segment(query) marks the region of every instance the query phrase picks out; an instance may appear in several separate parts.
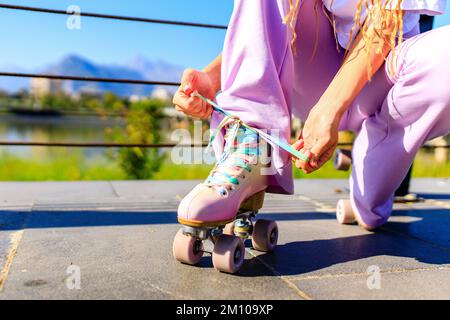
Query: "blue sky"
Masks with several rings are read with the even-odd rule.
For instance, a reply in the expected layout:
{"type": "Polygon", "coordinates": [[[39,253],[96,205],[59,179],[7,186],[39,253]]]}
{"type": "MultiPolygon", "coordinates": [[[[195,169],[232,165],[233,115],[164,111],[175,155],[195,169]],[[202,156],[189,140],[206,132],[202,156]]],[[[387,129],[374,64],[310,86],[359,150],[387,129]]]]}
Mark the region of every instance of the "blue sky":
{"type": "MultiPolygon", "coordinates": [[[[67,16],[0,9],[0,65],[17,65],[27,68],[35,68],[52,62],[69,53],[77,53],[101,63],[122,63],[137,55],[142,55],[151,59],[162,59],[185,66],[201,67],[220,53],[226,30],[205,29],[100,19],[82,17],[81,30],[67,30],[66,25],[67,16]]],[[[227,25],[233,8],[233,0],[198,0],[192,1],[178,0],[78,0],[18,0],[14,1],[1,1],[2,3],[60,9],[66,10],[70,5],[78,5],[82,11],[123,15],[227,25]]]]}
{"type": "MultiPolygon", "coordinates": [[[[208,29],[193,28],[87,18],[82,18],[82,30],[67,30],[66,25],[66,16],[0,9],[0,66],[16,65],[30,70],[56,61],[63,56],[70,53],[77,53],[99,63],[123,63],[137,55],[141,55],[151,59],[162,59],[179,65],[200,68],[214,58],[221,50],[225,31],[208,29]]],[[[232,0],[111,0],[17,0],[15,1],[0,1],[6,4],[15,4],[60,9],[64,9],[75,4],[81,7],[82,11],[114,14],[217,24],[227,25],[233,6],[232,0]]],[[[450,13],[436,20],[436,26],[450,24],[450,13]]]]}

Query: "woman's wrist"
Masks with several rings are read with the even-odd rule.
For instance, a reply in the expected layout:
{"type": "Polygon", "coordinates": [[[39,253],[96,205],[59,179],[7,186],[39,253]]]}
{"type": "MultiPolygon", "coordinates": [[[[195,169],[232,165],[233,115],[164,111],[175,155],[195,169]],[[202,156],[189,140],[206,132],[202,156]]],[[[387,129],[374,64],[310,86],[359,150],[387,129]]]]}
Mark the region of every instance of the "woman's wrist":
{"type": "Polygon", "coordinates": [[[342,101],[338,99],[331,99],[324,97],[322,97],[316,105],[317,107],[321,109],[321,112],[329,115],[336,119],[338,122],[346,111],[347,111],[349,104],[344,101],[342,101]]]}
{"type": "Polygon", "coordinates": [[[221,78],[220,71],[214,70],[209,70],[205,68],[203,71],[209,78],[210,79],[212,88],[211,89],[214,93],[215,95],[221,88],[221,78]]]}
{"type": "Polygon", "coordinates": [[[213,62],[203,69],[203,71],[209,78],[210,79],[212,88],[211,89],[214,93],[215,94],[219,91],[221,90],[221,66],[222,58],[220,54],[213,62]]]}

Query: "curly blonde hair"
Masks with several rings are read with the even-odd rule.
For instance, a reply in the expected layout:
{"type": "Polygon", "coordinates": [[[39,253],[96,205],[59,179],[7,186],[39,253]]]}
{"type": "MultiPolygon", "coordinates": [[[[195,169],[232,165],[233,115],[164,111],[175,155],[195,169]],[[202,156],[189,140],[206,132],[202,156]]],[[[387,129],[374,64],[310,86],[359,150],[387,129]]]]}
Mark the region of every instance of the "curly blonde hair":
{"type": "MultiPolygon", "coordinates": [[[[382,39],[389,44],[391,51],[395,54],[395,49],[403,40],[403,13],[401,7],[402,0],[359,0],[356,9],[354,17],[354,23],[350,33],[350,40],[345,50],[345,59],[352,47],[354,41],[353,37],[356,31],[359,30],[366,45],[364,49],[368,52],[373,44],[376,37],[382,39]],[[383,34],[382,31],[389,25],[393,30],[388,34],[383,34]],[[365,7],[367,14],[367,18],[361,23],[362,12],[365,7]],[[373,32],[368,32],[369,24],[371,25],[373,32]]],[[[296,52],[295,43],[297,39],[297,34],[295,28],[296,17],[303,0],[289,0],[290,8],[284,19],[284,23],[288,25],[293,34],[291,45],[294,55],[296,52]]],[[[336,43],[336,47],[339,52],[340,49],[337,37],[335,20],[332,12],[330,17],[322,1],[322,10],[325,15],[332,26],[336,43]]],[[[318,12],[319,0],[315,0],[314,10],[316,17],[316,21],[315,44],[311,58],[315,56],[318,45],[318,12]]],[[[394,59],[391,59],[390,72],[394,73],[394,59]]],[[[368,66],[368,74],[371,75],[372,67],[369,61],[368,66]]],[[[381,48],[378,46],[377,53],[381,54],[381,48]]],[[[334,0],[332,0],[330,6],[332,9],[334,0]]]]}

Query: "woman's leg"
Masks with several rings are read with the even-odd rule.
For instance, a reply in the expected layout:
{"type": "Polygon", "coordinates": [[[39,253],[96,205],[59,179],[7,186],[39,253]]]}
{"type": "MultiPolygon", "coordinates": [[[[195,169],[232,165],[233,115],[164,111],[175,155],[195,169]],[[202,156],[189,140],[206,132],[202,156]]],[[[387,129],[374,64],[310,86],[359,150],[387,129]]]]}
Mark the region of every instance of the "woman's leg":
{"type": "MultiPolygon", "coordinates": [[[[289,8],[289,0],[269,1],[235,0],[235,6],[226,37],[222,58],[222,93],[216,97],[218,104],[250,125],[262,129],[270,130],[272,134],[277,134],[288,141],[290,136],[291,118],[290,102],[293,78],[292,55],[290,48],[291,35],[288,27],[283,24],[283,19],[289,8]]],[[[283,193],[293,193],[292,172],[290,157],[285,153],[274,148],[272,156],[272,165],[275,169],[273,175],[268,176],[269,191],[283,193]]],[[[223,138],[219,136],[214,146],[217,156],[221,155],[223,147],[223,138]]],[[[220,114],[214,113],[211,123],[212,130],[216,127],[222,118],[220,114]]]]}
{"type": "MultiPolygon", "coordinates": [[[[377,111],[360,122],[361,128],[353,149],[353,169],[350,181],[352,206],[360,222],[369,229],[383,225],[389,217],[392,210],[394,193],[409,169],[416,153],[422,144],[432,138],[446,134],[450,131],[450,91],[448,85],[450,81],[450,65],[447,60],[450,55],[450,43],[445,40],[450,39],[450,27],[443,27],[407,40],[396,51],[398,55],[395,66],[395,76],[389,78],[389,61],[394,57],[390,54],[385,69],[380,72],[378,77],[388,77],[393,84],[380,108],[375,104],[371,104],[377,111]]],[[[387,85],[380,79],[372,85],[379,85],[382,90],[387,85]]],[[[354,116],[351,122],[355,123],[358,116],[354,116]]]]}

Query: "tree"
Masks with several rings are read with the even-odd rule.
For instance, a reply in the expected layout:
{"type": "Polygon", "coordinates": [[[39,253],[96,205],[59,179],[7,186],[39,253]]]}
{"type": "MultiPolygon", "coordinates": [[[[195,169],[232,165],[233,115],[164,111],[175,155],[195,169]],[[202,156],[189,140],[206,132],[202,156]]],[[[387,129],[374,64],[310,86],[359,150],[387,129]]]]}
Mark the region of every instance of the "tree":
{"type": "MultiPolygon", "coordinates": [[[[126,127],[122,131],[118,139],[123,142],[137,144],[149,144],[161,142],[160,125],[160,121],[163,116],[162,111],[164,105],[161,101],[150,99],[140,101],[131,103],[130,109],[126,112],[126,127]]],[[[154,173],[158,171],[165,156],[159,154],[158,149],[154,148],[144,148],[136,147],[134,148],[124,148],[119,151],[119,161],[120,165],[126,174],[128,178],[135,179],[148,179],[153,177],[154,173]]]]}

